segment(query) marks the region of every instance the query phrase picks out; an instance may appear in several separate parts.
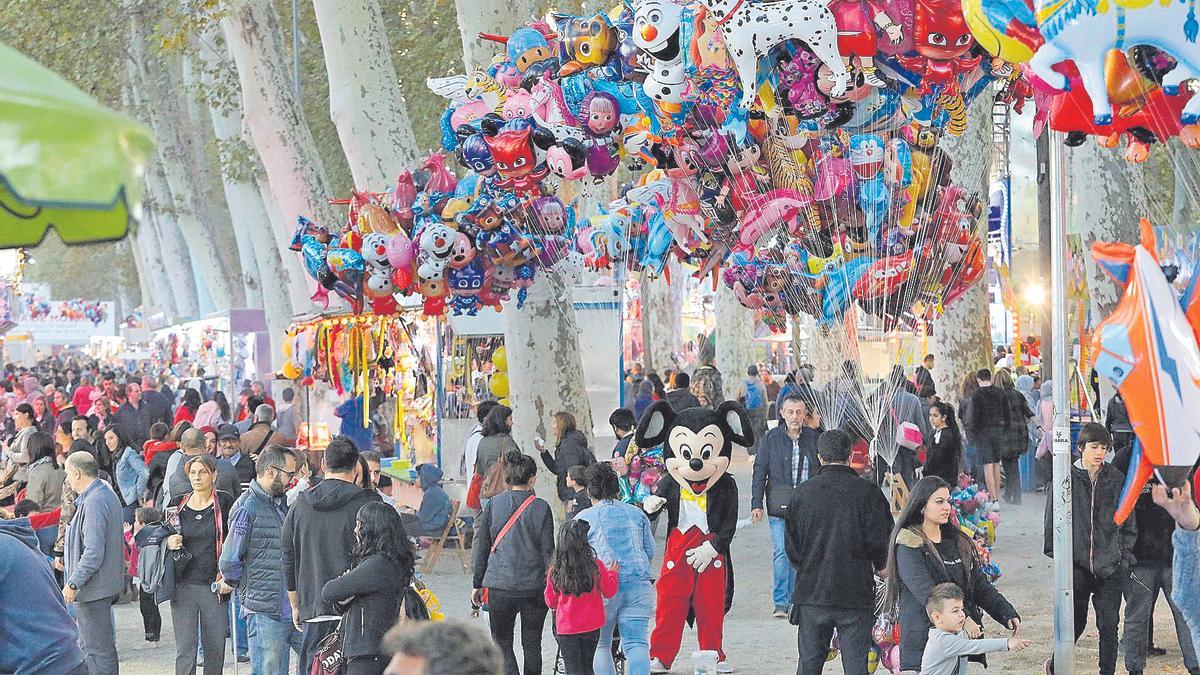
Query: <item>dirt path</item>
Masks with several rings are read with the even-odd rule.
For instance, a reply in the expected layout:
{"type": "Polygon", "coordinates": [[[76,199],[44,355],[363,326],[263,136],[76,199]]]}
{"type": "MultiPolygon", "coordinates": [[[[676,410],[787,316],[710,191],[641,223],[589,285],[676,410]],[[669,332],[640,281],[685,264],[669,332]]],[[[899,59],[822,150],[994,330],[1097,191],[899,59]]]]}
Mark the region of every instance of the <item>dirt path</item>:
{"type": "MultiPolygon", "coordinates": [[[[1023,616],[1023,634],[1036,642],[1034,647],[1022,653],[997,655],[987,672],[1036,674],[1051,651],[1050,635],[1052,622],[1051,561],[1042,554],[1043,494],[1029,493],[1022,506],[1003,508],[994,557],[1004,572],[997,585],[1023,616]]],[[[782,620],[771,618],[771,542],[766,523],[742,528],[734,540],[737,596],[726,622],[726,651],[739,672],[772,675],[795,672],[796,660],[795,629],[782,620]]],[[[155,675],[172,671],[175,651],[167,605],[163,605],[164,622],[163,641],[153,646],[142,641],[141,619],[136,605],[117,606],[118,645],[124,674],[131,675],[155,675]]],[[[452,550],[442,557],[437,569],[425,580],[438,594],[448,617],[468,617],[470,578],[460,566],[452,550]]],[[[1185,673],[1167,605],[1160,600],[1155,618],[1156,644],[1168,648],[1168,656],[1151,658],[1146,673],[1185,673]]],[[[1097,634],[1093,625],[1081,639],[1077,655],[1078,673],[1095,673],[1097,634]]],[[[740,486],[742,518],[749,516],[750,462],[744,458],[735,460],[733,470],[740,486]]],[[[694,631],[687,630],[675,673],[685,673],[689,651],[696,648],[694,631]]],[[[548,664],[555,654],[555,642],[547,629],[542,645],[548,664]]],[[[984,627],[990,635],[999,635],[1003,630],[989,619],[984,627]]],[[[840,662],[827,664],[826,673],[841,673],[840,662]]],[[[226,672],[233,672],[232,659],[227,659],[226,672]]],[[[249,673],[248,665],[241,664],[242,672],[249,673]]],[[[1125,672],[1121,662],[1117,672],[1125,672]]]]}

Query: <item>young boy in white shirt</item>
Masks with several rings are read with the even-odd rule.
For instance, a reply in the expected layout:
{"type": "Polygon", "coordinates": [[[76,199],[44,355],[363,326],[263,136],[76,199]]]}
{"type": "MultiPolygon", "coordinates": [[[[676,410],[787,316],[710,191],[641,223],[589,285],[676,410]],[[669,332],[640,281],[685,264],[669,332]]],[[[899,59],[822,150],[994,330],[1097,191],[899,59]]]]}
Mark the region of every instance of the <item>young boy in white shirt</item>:
{"type": "Polygon", "coordinates": [[[969,639],[965,630],[966,615],[963,604],[963,593],[957,584],[943,582],[932,589],[926,603],[926,611],[932,623],[922,660],[920,675],[967,675],[967,656],[1000,651],[1020,651],[1031,645],[1031,641],[1018,638],[969,639]]]}

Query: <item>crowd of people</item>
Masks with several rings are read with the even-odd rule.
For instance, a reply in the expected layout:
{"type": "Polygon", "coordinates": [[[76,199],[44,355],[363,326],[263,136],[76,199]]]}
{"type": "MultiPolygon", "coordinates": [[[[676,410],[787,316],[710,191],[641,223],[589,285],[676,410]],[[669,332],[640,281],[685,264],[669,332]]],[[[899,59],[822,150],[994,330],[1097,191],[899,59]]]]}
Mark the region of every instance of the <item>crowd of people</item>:
{"type": "MultiPolygon", "coordinates": [[[[959,673],[989,653],[1027,648],[1020,612],[989,579],[978,545],[955,523],[950,496],[966,475],[985,485],[991,499],[1015,505],[1021,498],[1020,458],[1044,453],[1053,416],[1049,384],[1020,369],[981,369],[964,377],[957,409],[937,394],[931,354],[910,375],[899,367],[870,394],[852,361],[823,387],[807,365],[777,381],[755,363],[728,394],[708,349],[694,371],[657,374],[630,368],[627,403],[608,417],[617,444],[598,454],[570,411],[555,411],[528,454],[513,437],[513,409],[496,401],[479,402],[461,464],[472,508],[471,607],[487,613],[489,636],[457,620],[428,622],[417,569],[423,538],[445,531],[452,509],[437,466],[417,466],[421,499],[415,511],[397,501],[377,450],[364,437],[334,436],[316,461],[296,448],[295,395],[284,389],[278,409],[264,385],[250,382],[234,407],[202,380],[172,383],[134,374],[84,369],[11,371],[1,383],[6,427],[0,471],[0,629],[15,638],[0,649],[0,673],[118,673],[113,604],[136,596],[148,643],[162,639],[161,604],[169,604],[177,673],[222,673],[229,641],[254,673],[306,673],[337,644],[344,673],[541,674],[547,617],[566,674],[665,673],[676,663],[686,619],[694,615],[697,641],[718,672],[734,672],[722,646],[723,618],[734,598],[732,541],[737,529],[738,484],[730,472],[731,447],[744,447],[753,458],[750,522],[768,521],[773,553],[770,615],[797,627],[798,675],[822,673],[834,634],[845,673],[866,673],[880,628],[898,626],[898,667],[904,672],[959,673]],[[897,512],[885,493],[891,481],[903,482],[908,496],[897,512]],[[534,492],[542,471],[556,486],[548,502],[534,492]],[[985,613],[1008,635],[983,640],[985,613]]],[[[1085,424],[1078,435],[1073,473],[1076,637],[1084,631],[1092,607],[1100,636],[1099,673],[1114,673],[1119,650],[1130,673],[1143,672],[1151,645],[1151,614],[1160,591],[1169,599],[1187,670],[1199,674],[1190,626],[1200,626],[1200,601],[1180,590],[1200,575],[1200,515],[1188,489],[1148,488],[1124,527],[1112,521],[1132,452],[1119,399],[1109,406],[1108,425],[1085,424]],[[1122,601],[1125,605],[1124,635],[1117,635],[1122,601]]],[[[1051,513],[1047,504],[1046,553],[1051,554],[1051,513]]]]}

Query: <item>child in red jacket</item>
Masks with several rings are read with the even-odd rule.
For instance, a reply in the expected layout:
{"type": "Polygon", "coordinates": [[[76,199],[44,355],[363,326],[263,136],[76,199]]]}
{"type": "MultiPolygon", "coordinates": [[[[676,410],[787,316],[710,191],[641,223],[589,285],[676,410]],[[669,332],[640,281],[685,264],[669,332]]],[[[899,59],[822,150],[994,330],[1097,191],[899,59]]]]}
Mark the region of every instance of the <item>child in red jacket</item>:
{"type": "Polygon", "coordinates": [[[599,641],[600,630],[605,622],[603,598],[612,598],[617,591],[619,562],[607,568],[598,559],[588,540],[589,522],[580,520],[572,520],[564,523],[560,529],[552,563],[548,571],[544,595],[547,606],[555,612],[555,633],[567,673],[592,673],[593,658],[599,641]]]}

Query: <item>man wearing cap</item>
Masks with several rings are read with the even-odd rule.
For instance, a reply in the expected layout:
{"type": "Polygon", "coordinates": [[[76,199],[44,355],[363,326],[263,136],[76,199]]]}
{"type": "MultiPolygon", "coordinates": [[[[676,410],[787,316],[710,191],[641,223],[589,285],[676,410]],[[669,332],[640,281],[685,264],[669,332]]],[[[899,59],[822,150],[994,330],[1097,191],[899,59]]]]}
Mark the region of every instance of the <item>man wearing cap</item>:
{"type": "Polygon", "coordinates": [[[254,480],[256,474],[254,462],[248,454],[242,452],[241,445],[241,435],[236,427],[231,424],[223,424],[218,428],[217,435],[218,449],[219,455],[230,463],[236,472],[238,483],[243,490],[247,489],[250,482],[254,480]]]}

